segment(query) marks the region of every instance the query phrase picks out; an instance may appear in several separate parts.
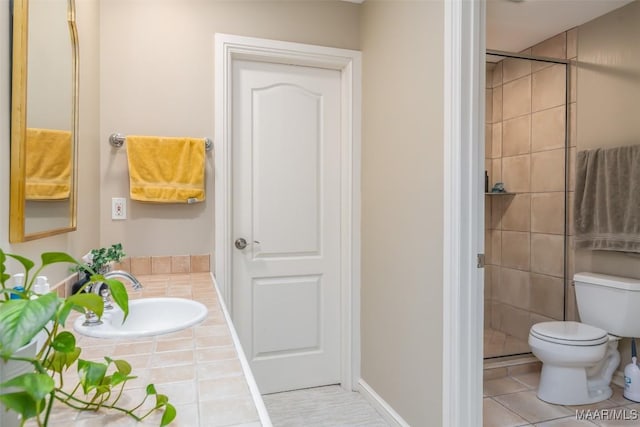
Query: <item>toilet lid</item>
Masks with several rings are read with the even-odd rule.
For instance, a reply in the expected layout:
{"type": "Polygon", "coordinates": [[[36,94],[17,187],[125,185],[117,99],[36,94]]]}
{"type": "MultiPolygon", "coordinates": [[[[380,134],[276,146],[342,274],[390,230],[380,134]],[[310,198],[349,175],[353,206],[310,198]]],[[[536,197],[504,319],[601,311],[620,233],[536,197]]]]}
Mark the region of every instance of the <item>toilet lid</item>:
{"type": "Polygon", "coordinates": [[[557,322],[544,322],[533,325],[530,332],[534,336],[542,340],[561,344],[579,346],[589,346],[602,344],[608,341],[608,333],[602,329],[581,323],[572,321],[559,321],[557,322]]]}

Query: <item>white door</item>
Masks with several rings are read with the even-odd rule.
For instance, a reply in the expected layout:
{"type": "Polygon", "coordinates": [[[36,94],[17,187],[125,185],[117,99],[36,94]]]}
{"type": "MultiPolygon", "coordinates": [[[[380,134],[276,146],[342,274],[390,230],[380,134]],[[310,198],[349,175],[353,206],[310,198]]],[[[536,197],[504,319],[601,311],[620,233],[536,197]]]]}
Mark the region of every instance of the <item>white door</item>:
{"type": "Polygon", "coordinates": [[[336,70],[251,61],[238,60],[233,62],[232,79],[232,192],[232,237],[236,244],[232,251],[232,309],[234,323],[261,392],[266,393],[339,383],[341,378],[340,265],[340,199],[341,73],[336,70]]]}

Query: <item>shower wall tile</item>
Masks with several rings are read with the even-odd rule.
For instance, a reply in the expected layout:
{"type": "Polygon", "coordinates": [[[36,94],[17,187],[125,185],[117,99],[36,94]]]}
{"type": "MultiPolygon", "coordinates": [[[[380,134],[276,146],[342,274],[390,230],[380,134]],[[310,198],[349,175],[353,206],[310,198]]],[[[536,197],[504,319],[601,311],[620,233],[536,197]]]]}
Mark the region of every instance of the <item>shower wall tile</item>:
{"type": "Polygon", "coordinates": [[[496,66],[494,64],[486,63],[485,72],[485,88],[489,89],[493,87],[493,70],[496,66]]]}
{"type": "Polygon", "coordinates": [[[531,61],[527,60],[512,58],[507,58],[502,61],[503,65],[503,82],[506,83],[514,80],[531,74],[531,61]]]}
{"type": "Polygon", "coordinates": [[[568,129],[569,133],[569,146],[574,147],[577,145],[577,104],[572,102],[569,106],[569,125],[568,129]]]}
{"type": "Polygon", "coordinates": [[[484,269],[484,297],[485,301],[492,299],[493,294],[492,291],[492,268],[500,268],[495,266],[490,265],[486,265],[484,269]]]}
{"type": "Polygon", "coordinates": [[[493,74],[492,87],[494,87],[502,85],[503,81],[503,65],[502,61],[498,63],[497,63],[493,70],[493,74]]]}
{"type": "Polygon", "coordinates": [[[553,150],[534,153],[531,156],[531,192],[541,192],[564,191],[565,181],[564,171],[565,169],[564,149],[553,150]]]}
{"type": "Polygon", "coordinates": [[[490,188],[497,182],[503,182],[503,174],[502,159],[498,158],[499,159],[493,159],[492,162],[492,176],[489,184],[490,188]]]}
{"type": "Polygon", "coordinates": [[[577,57],[577,37],[578,31],[577,27],[567,31],[566,42],[567,43],[566,52],[567,53],[566,57],[570,59],[577,57]]]}
{"type": "Polygon", "coordinates": [[[535,193],[531,195],[531,233],[564,234],[564,192],[552,192],[550,193],[535,193]]]}
{"type": "Polygon", "coordinates": [[[532,114],[531,139],[531,151],[534,152],[555,149],[564,148],[565,144],[565,121],[566,110],[565,105],[538,112],[532,114]]]}
{"type": "Polygon", "coordinates": [[[569,65],[570,77],[570,101],[568,102],[577,102],[577,67],[575,63],[573,63],[569,65]]]}
{"type": "Polygon", "coordinates": [[[503,86],[497,86],[492,89],[492,123],[496,123],[501,121],[503,116],[503,86]]]}
{"type": "Polygon", "coordinates": [[[530,278],[531,282],[530,291],[530,310],[535,313],[549,317],[558,320],[562,320],[564,307],[563,308],[564,298],[564,294],[563,279],[549,276],[532,273],[530,278]]]}
{"type": "Polygon", "coordinates": [[[529,310],[530,290],[531,281],[530,272],[507,268],[501,268],[501,285],[496,291],[496,299],[500,302],[514,306],[525,310],[529,310]]]}
{"type": "Polygon", "coordinates": [[[568,220],[567,229],[569,237],[574,235],[574,209],[575,197],[575,193],[574,191],[570,191],[567,193],[568,197],[568,220]]]}
{"type": "Polygon", "coordinates": [[[531,151],[531,115],[526,115],[520,117],[504,121],[503,123],[502,148],[502,156],[511,156],[527,154],[531,151]]]}
{"type": "Polygon", "coordinates": [[[485,228],[484,238],[484,242],[485,260],[486,264],[495,264],[493,260],[492,251],[493,242],[492,241],[492,231],[487,228],[485,228]]]}
{"type": "MultiPolygon", "coordinates": [[[[531,81],[531,76],[526,76],[510,82],[503,85],[503,90],[501,96],[503,97],[502,118],[505,120],[531,113],[532,79],[531,81]]],[[[495,102],[494,104],[494,118],[495,116],[495,102]]],[[[496,97],[494,91],[494,101],[496,97]]]]}
{"type": "MultiPolygon", "coordinates": [[[[526,232],[504,231],[502,233],[502,257],[501,266],[521,270],[529,270],[530,266],[530,233],[526,232]]],[[[503,282],[501,286],[505,286],[503,282]]]]}
{"type": "Polygon", "coordinates": [[[528,193],[523,194],[518,194],[511,196],[499,196],[502,200],[503,206],[502,219],[501,224],[503,230],[512,231],[519,231],[528,232],[530,228],[531,207],[530,202],[531,195],[528,193]]]}
{"type": "Polygon", "coordinates": [[[485,124],[485,159],[493,157],[492,156],[492,127],[494,127],[490,124],[485,124]]]}
{"type": "Polygon", "coordinates": [[[503,123],[496,123],[492,125],[492,143],[491,154],[492,152],[491,158],[500,158],[504,155],[502,154],[503,138],[503,123]]]}
{"type": "Polygon", "coordinates": [[[527,340],[530,328],[530,315],[529,311],[503,304],[500,307],[500,321],[502,329],[507,334],[512,335],[523,340],[527,340]]]}
{"type": "Polygon", "coordinates": [[[503,330],[502,325],[502,304],[492,300],[491,309],[491,329],[501,331],[503,330]]]}
{"type": "MultiPolygon", "coordinates": [[[[567,152],[568,190],[573,188],[577,134],[576,121],[576,66],[569,67],[569,96],[572,102],[565,107],[566,82],[565,66],[513,59],[506,59],[490,67],[487,73],[487,88],[493,89],[488,93],[486,122],[492,125],[485,129],[485,164],[490,176],[490,186],[499,181],[504,182],[507,191],[518,193],[513,195],[486,197],[486,216],[485,247],[488,263],[485,272],[485,324],[498,331],[526,340],[531,325],[538,322],[562,319],[565,309],[568,319],[578,318],[572,285],[566,291],[563,276],[565,249],[564,240],[565,130],[570,148],[567,152]],[[567,291],[566,301],[562,296],[567,291]]],[[[577,58],[577,28],[542,42],[521,53],[562,58],[577,58]]],[[[568,192],[568,204],[567,279],[573,275],[572,220],[574,193],[568,192]]]]}
{"type": "Polygon", "coordinates": [[[506,190],[510,192],[516,192],[521,193],[530,191],[530,155],[521,155],[523,156],[506,157],[502,159],[502,182],[504,182],[506,190]]]}
{"type": "Polygon", "coordinates": [[[558,277],[563,277],[564,261],[563,253],[564,249],[564,239],[562,235],[543,234],[537,233],[531,233],[531,272],[538,273],[558,277]]]}
{"type": "Polygon", "coordinates": [[[487,230],[491,229],[491,223],[492,219],[491,210],[491,204],[490,199],[486,198],[485,197],[484,210],[484,229],[487,230]]]}
{"type": "Polygon", "coordinates": [[[499,230],[491,230],[491,248],[492,264],[498,265],[502,265],[502,232],[499,230]]]}
{"type": "Polygon", "coordinates": [[[575,191],[575,178],[576,172],[575,168],[576,164],[576,151],[577,151],[576,147],[571,147],[568,152],[569,160],[569,178],[568,191],[575,191]]]}
{"type": "MultiPolygon", "coordinates": [[[[561,59],[566,59],[566,33],[563,32],[532,47],[532,54],[538,56],[543,56],[561,59]]],[[[539,62],[536,61],[532,66],[533,72],[549,67],[551,63],[539,62]]]]}
{"type": "Polygon", "coordinates": [[[565,66],[560,64],[548,67],[536,72],[532,76],[532,84],[531,107],[533,112],[564,105],[566,97],[565,88],[566,79],[565,72],[565,66]]]}
{"type": "Polygon", "coordinates": [[[502,197],[498,197],[494,196],[493,197],[489,197],[490,201],[491,209],[491,221],[490,225],[491,229],[502,229],[501,222],[503,214],[503,204],[502,197]]]}
{"type": "Polygon", "coordinates": [[[493,113],[493,90],[489,88],[485,90],[485,122],[488,123],[492,123],[494,122],[493,113]]]}
{"type": "Polygon", "coordinates": [[[567,279],[566,294],[566,320],[580,321],[577,307],[577,303],[575,293],[575,287],[573,286],[572,279],[567,279]]]}

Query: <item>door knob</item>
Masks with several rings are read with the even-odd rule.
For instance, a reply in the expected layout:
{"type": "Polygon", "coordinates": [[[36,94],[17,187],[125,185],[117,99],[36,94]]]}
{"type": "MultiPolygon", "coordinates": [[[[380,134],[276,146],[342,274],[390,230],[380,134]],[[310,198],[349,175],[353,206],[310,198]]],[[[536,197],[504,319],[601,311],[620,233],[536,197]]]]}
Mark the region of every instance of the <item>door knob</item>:
{"type": "MultiPolygon", "coordinates": [[[[236,248],[240,250],[244,249],[248,246],[248,242],[243,238],[237,238],[234,244],[236,248]]],[[[254,240],[253,243],[257,245],[261,244],[260,243],[259,241],[254,240]]]]}

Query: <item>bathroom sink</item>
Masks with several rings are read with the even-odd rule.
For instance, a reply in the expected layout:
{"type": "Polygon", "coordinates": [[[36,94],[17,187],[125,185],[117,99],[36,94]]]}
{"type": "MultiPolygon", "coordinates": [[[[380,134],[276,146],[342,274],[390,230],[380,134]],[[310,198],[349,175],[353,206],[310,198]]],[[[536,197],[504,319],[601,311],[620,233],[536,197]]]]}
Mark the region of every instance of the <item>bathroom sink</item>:
{"type": "Polygon", "coordinates": [[[74,331],[87,336],[101,338],[133,338],[160,335],[177,331],[193,326],[205,318],[208,310],[204,305],[196,301],[180,298],[145,298],[129,301],[129,315],[123,324],[124,313],[117,307],[111,310],[105,310],[102,319],[102,324],[93,326],[83,326],[86,316],[80,316],[74,323],[74,331]]]}

